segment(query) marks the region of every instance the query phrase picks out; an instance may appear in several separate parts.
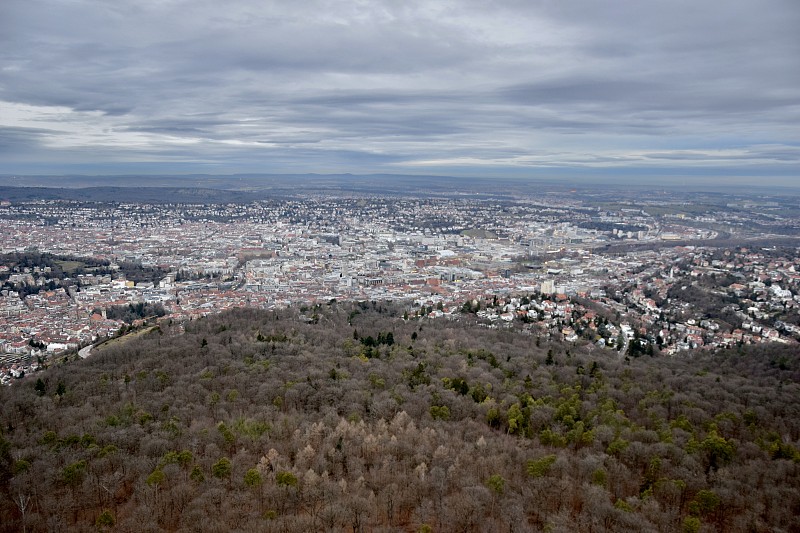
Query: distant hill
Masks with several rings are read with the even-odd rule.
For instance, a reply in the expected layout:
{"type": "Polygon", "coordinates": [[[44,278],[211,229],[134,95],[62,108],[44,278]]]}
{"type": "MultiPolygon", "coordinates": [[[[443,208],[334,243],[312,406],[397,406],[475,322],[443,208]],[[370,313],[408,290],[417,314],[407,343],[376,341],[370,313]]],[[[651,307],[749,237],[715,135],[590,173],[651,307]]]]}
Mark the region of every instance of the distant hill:
{"type": "Polygon", "coordinates": [[[620,362],[615,353],[585,345],[561,345],[516,329],[488,329],[467,321],[403,320],[404,307],[384,302],[333,303],[309,308],[266,311],[243,309],[181,324],[163,321],[158,327],[95,349],[88,359],[63,363],[0,390],[0,531],[306,531],[794,531],[800,529],[800,359],[794,346],[767,346],[673,358],[646,357],[620,362]]]}
{"type": "Polygon", "coordinates": [[[640,199],[642,194],[652,194],[655,189],[695,201],[697,193],[719,199],[721,193],[751,198],[767,193],[785,197],[790,204],[797,193],[797,189],[782,187],[763,188],[756,185],[741,187],[726,185],[722,187],[696,182],[661,180],[657,182],[621,178],[612,182],[558,176],[551,178],[511,177],[458,177],[435,175],[371,174],[242,174],[220,175],[193,174],[189,175],[134,175],[90,176],[80,175],[30,176],[0,175],[0,199],[10,199],[10,194],[19,199],[75,199],[69,189],[79,189],[103,202],[111,193],[129,197],[131,201],[163,202],[163,196],[176,197],[181,203],[196,202],[218,203],[324,195],[440,198],[511,201],[523,198],[548,203],[548,195],[554,194],[582,199],[591,202],[617,202],[623,198],[640,199]],[[30,188],[30,192],[3,192],[18,187],[30,188]],[[119,187],[126,190],[116,192],[119,187]]]}
{"type": "Polygon", "coordinates": [[[263,198],[265,195],[245,192],[192,187],[88,187],[82,188],[14,187],[0,186],[0,199],[16,202],[38,200],[64,200],[94,202],[119,202],[161,204],[168,203],[190,203],[201,204],[250,202],[263,198]]]}
{"type": "Polygon", "coordinates": [[[142,189],[141,197],[157,200],[159,195],[150,190],[154,188],[168,190],[173,194],[180,191],[189,199],[212,201],[214,195],[207,190],[225,190],[225,198],[218,202],[229,202],[243,197],[249,199],[292,197],[299,195],[327,194],[437,197],[483,199],[491,198],[512,199],[529,192],[535,183],[548,183],[548,190],[568,190],[572,186],[564,182],[506,178],[459,178],[444,176],[425,176],[378,174],[366,175],[340,174],[237,174],[225,176],[202,175],[154,176],[0,176],[0,193],[4,194],[5,188],[31,188],[27,193],[16,192],[18,199],[48,198],[74,199],[69,189],[79,189],[100,199],[119,188],[127,189],[116,194],[132,194],[132,189],[142,189]]]}
{"type": "Polygon", "coordinates": [[[590,192],[593,197],[612,202],[638,192],[669,191],[672,195],[690,193],[740,195],[750,198],[765,194],[793,197],[798,195],[798,188],[790,186],[768,186],[758,183],[738,184],[714,179],[704,180],[697,176],[674,178],[666,177],[634,178],[623,175],[613,177],[607,176],[565,175],[555,171],[551,177],[534,177],[523,173],[513,177],[460,177],[440,175],[331,173],[327,174],[307,174],[266,173],[154,175],[150,174],[116,175],[22,175],[0,174],[0,186],[15,187],[78,188],[105,187],[160,187],[214,189],[254,192],[260,191],[272,195],[294,195],[301,191],[305,193],[346,193],[390,196],[401,195],[513,199],[522,196],[537,198],[552,192],[580,194],[590,192]]]}

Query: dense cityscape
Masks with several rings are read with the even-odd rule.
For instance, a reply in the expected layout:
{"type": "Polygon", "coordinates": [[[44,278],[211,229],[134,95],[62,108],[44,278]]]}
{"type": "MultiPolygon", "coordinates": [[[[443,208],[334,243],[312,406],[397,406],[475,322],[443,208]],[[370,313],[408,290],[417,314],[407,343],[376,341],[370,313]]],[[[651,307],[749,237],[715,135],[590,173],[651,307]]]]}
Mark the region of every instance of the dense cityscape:
{"type": "Polygon", "coordinates": [[[674,356],[693,350],[767,342],[796,343],[800,336],[800,254],[792,236],[800,227],[780,198],[723,196],[689,202],[680,195],[609,201],[610,195],[559,191],[517,200],[493,199],[355,196],[302,197],[227,204],[186,204],[57,200],[3,201],[0,205],[0,233],[5,235],[0,253],[0,327],[1,379],[5,384],[71,354],[89,355],[92,344],[160,320],[183,321],[237,307],[300,308],[313,320],[313,307],[333,301],[405,301],[407,319],[473,320],[490,327],[521,327],[540,337],[596,346],[615,358],[657,353],[674,356]]]}

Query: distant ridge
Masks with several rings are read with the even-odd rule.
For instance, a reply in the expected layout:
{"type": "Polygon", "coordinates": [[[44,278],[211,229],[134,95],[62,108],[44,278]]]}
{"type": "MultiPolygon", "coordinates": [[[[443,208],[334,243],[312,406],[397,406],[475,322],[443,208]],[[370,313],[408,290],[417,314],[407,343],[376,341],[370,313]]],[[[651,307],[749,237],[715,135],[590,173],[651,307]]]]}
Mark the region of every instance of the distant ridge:
{"type": "Polygon", "coordinates": [[[194,187],[96,187],[74,188],[36,187],[14,187],[0,186],[0,199],[15,202],[41,200],[60,200],[94,202],[123,202],[156,204],[175,203],[193,203],[200,204],[252,202],[265,196],[246,192],[194,187]]]}
{"type": "Polygon", "coordinates": [[[592,191],[606,194],[612,189],[625,192],[663,190],[751,195],[758,194],[798,195],[798,187],[763,186],[726,184],[723,191],[717,186],[691,179],[678,182],[662,179],[632,180],[623,176],[612,179],[597,180],[565,177],[458,177],[438,175],[372,174],[282,174],[265,174],[243,173],[224,175],[198,174],[176,175],[24,175],[0,174],[0,191],[8,191],[12,188],[50,189],[46,191],[20,193],[5,192],[0,198],[11,199],[10,194],[18,199],[84,199],[87,192],[94,191],[96,201],[113,201],[119,198],[108,198],[103,191],[117,191],[130,201],[223,203],[269,198],[275,199],[315,195],[348,195],[432,197],[515,200],[521,196],[536,197],[549,193],[564,193],[574,191],[592,191]],[[84,190],[78,198],[68,191],[76,189],[84,190]],[[176,194],[181,191],[179,197],[164,199],[165,195],[176,194]],[[226,191],[230,194],[210,193],[206,191],[226,191]],[[59,191],[56,196],[52,196],[54,189],[59,191]],[[133,189],[140,191],[131,196],[133,189]]]}
{"type": "MultiPolygon", "coordinates": [[[[406,187],[416,185],[439,185],[449,187],[502,182],[513,183],[530,183],[534,180],[507,178],[500,179],[490,178],[458,178],[449,176],[384,174],[310,174],[238,174],[222,175],[200,174],[176,175],[112,175],[108,176],[70,175],[0,175],[0,185],[19,187],[46,187],[69,188],[104,187],[184,187],[189,186],[202,188],[236,190],[261,190],[288,187],[293,189],[320,186],[348,187],[379,183],[383,185],[401,184],[406,187]]],[[[558,183],[545,180],[535,180],[537,182],[558,183]]]]}
{"type": "Polygon", "coordinates": [[[240,174],[225,176],[195,175],[173,176],[0,176],[0,198],[14,201],[44,199],[54,200],[121,201],[156,203],[223,203],[286,198],[319,194],[325,195],[451,197],[469,197],[473,199],[513,199],[519,195],[524,195],[546,183],[550,191],[567,190],[573,185],[521,179],[459,178],[443,176],[414,176],[379,174],[369,175],[334,174],[271,175],[240,174]]]}

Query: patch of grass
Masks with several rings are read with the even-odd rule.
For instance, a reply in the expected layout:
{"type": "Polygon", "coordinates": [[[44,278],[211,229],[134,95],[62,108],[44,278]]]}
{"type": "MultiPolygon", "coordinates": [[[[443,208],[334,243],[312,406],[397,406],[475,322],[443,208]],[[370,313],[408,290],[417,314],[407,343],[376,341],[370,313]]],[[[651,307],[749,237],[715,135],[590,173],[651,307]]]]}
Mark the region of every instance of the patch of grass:
{"type": "Polygon", "coordinates": [[[159,326],[153,326],[131,332],[130,332],[122,336],[109,339],[94,348],[97,350],[105,349],[109,347],[118,346],[131,340],[149,333],[155,330],[159,326]]]}
{"type": "Polygon", "coordinates": [[[462,235],[474,238],[493,239],[497,239],[498,237],[495,233],[487,230],[474,228],[470,229],[464,230],[461,233],[462,235]]]}
{"type": "Polygon", "coordinates": [[[82,268],[86,268],[87,264],[81,261],[55,260],[54,262],[62,269],[64,273],[70,275],[74,274],[77,270],[82,268]]]}

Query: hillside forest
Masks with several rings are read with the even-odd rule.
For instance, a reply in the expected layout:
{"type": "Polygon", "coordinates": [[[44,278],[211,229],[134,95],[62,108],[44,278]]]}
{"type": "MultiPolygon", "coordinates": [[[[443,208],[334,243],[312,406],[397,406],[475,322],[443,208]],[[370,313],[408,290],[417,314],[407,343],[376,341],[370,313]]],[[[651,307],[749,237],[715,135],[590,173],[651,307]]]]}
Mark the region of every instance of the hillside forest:
{"type": "Polygon", "coordinates": [[[667,357],[656,354],[630,358],[588,343],[560,344],[518,327],[486,327],[468,316],[458,320],[405,318],[401,303],[331,303],[308,309],[259,310],[242,309],[181,323],[162,318],[159,323],[96,348],[88,359],[62,362],[0,391],[0,531],[361,532],[525,532],[529,531],[800,532],[800,364],[797,345],[766,345],[667,357]]]}

